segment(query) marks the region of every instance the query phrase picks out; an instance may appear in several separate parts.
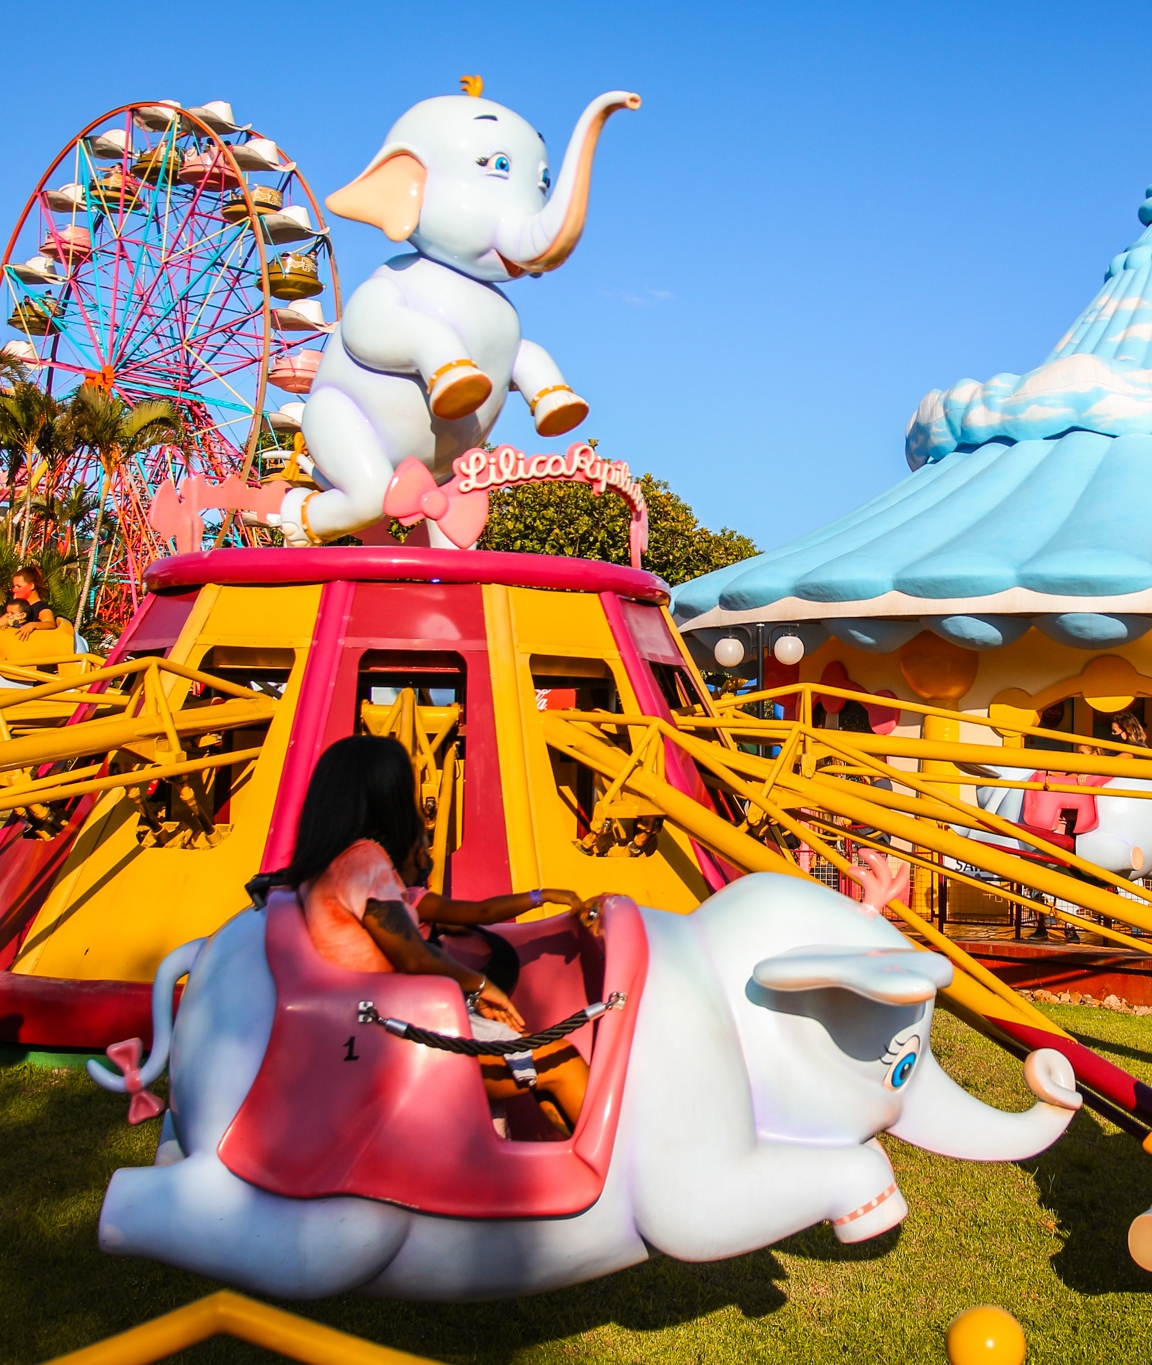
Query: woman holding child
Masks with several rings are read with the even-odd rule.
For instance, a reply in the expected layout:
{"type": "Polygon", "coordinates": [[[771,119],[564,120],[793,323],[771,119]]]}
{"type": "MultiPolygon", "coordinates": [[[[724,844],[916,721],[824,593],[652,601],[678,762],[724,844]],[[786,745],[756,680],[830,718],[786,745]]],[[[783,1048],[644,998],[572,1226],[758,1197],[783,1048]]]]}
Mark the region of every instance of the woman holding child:
{"type": "Polygon", "coordinates": [[[28,564],[19,568],[13,576],[11,596],[5,607],[3,627],[15,630],[19,640],[26,641],[37,631],[56,629],[56,617],[46,600],[47,593],[40,570],[34,565],[28,564]]]}

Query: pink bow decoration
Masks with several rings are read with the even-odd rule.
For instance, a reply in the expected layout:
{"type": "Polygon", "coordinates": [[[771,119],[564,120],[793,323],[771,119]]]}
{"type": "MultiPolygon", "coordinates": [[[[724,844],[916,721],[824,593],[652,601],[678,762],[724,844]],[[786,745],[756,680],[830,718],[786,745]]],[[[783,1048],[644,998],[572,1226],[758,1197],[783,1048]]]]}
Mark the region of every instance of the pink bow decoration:
{"type": "Polygon", "coordinates": [[[434,522],[453,544],[462,549],[468,548],[478,539],[485,526],[489,509],[489,499],[486,490],[463,494],[458,491],[459,476],[440,487],[423,462],[409,456],[397,466],[384,498],[383,509],[386,516],[394,517],[407,527],[425,518],[434,522]]]}
{"type": "Polygon", "coordinates": [[[140,1064],[143,1048],[142,1039],[132,1038],[110,1045],[106,1050],[106,1055],[123,1074],[127,1093],[131,1096],[127,1123],[134,1125],[158,1116],[165,1111],[165,1103],[141,1085],[140,1064]]]}
{"type": "Polygon", "coordinates": [[[869,870],[853,867],[846,873],[863,888],[862,910],[872,916],[878,915],[886,904],[892,900],[903,898],[909,887],[909,866],[903,862],[895,874],[891,872],[886,856],[876,850],[867,848],[859,850],[859,855],[865,862],[869,870]]]}

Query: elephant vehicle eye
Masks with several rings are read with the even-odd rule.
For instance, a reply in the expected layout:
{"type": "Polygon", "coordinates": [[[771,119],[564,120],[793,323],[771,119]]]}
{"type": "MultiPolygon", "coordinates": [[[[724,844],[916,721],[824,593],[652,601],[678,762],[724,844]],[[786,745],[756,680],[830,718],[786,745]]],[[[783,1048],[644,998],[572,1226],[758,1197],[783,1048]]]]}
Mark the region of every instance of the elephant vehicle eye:
{"type": "Polygon", "coordinates": [[[910,1079],[918,1059],[920,1044],[918,1037],[913,1037],[904,1044],[898,1055],[889,1067],[884,1080],[885,1087],[894,1090],[902,1088],[910,1079]]]}
{"type": "Polygon", "coordinates": [[[546,193],[550,190],[551,184],[551,177],[547,166],[541,168],[539,180],[539,187],[546,193]]]}

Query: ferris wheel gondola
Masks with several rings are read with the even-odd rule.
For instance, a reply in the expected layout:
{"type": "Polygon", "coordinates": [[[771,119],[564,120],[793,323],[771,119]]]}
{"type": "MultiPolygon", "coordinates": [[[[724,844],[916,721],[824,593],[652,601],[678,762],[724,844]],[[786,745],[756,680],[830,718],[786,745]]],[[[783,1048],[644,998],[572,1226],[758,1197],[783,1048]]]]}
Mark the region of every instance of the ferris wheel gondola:
{"type": "MultiPolygon", "coordinates": [[[[197,474],[214,483],[234,473],[251,482],[274,470],[280,445],[291,447],[300,409],[341,306],[336,262],[321,208],[302,174],[275,141],[235,122],[231,107],[222,101],[185,109],[170,101],[125,105],[95,120],[73,137],[46,170],[16,224],[3,259],[7,323],[16,335],[1,348],[47,391],[61,398],[83,383],[98,385],[129,402],[166,398],[181,411],[189,438],[185,448],[157,447],[115,468],[106,515],[115,539],[102,558],[94,610],[110,625],[124,621],[138,602],[144,568],[170,549],[148,523],[147,509],[159,484],[197,474]]],[[[62,488],[80,483],[98,488],[103,473],[93,455],[79,452],[23,470],[21,477],[62,488]]],[[[207,527],[210,543],[253,544],[263,532],[226,517],[207,527]]]]}

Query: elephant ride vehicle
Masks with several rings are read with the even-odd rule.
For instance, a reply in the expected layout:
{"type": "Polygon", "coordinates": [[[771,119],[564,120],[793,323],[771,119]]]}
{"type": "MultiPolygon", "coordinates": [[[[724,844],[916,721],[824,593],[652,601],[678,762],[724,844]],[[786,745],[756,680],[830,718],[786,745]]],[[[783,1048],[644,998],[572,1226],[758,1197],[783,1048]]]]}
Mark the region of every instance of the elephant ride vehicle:
{"type": "Polygon", "coordinates": [[[984,831],[961,831],[974,839],[995,845],[1026,859],[1065,866],[1058,850],[1073,854],[1121,877],[1136,880],[1146,875],[1148,859],[1152,854],[1152,803],[1135,793],[1152,791],[1149,779],[1039,772],[1004,765],[970,768],[971,776],[1022,780],[1040,786],[1040,790],[993,786],[976,786],[979,807],[1001,817],[1021,829],[1020,840],[984,831]],[[1054,847],[1053,853],[1034,848],[1036,838],[1054,847]],[[1048,784],[1061,784],[1066,790],[1048,791],[1048,784]],[[1119,794],[1112,796],[1108,788],[1115,788],[1119,794]]]}
{"type": "Polygon", "coordinates": [[[496,927],[523,964],[511,999],[536,1038],[561,1015],[589,1068],[586,1098],[569,1137],[548,1128],[530,1101],[509,1104],[506,1137],[493,1127],[461,987],[446,977],[346,970],[324,959],[311,938],[297,894],[284,889],[166,957],[155,978],[153,1050],[142,1068],[138,1041],[108,1050],[125,1074],[88,1063],[100,1085],[131,1094],[137,1119],[163,1108],[145,1089],[170,1064],[170,1101],[154,1166],[116,1171],[100,1214],[100,1244],[107,1252],[149,1257],[278,1297],[314,1298],[356,1289],[379,1296],[452,1301],[519,1295],[585,1281],[643,1261],[654,1251],[691,1261],[719,1259],[762,1247],[825,1219],[844,1243],[869,1239],[900,1223],[908,1209],[876,1134],[887,1131],[935,1152],[966,1159],[1016,1160],[1038,1153],[1061,1135],[1081,1102],[1070,1062],[1053,1049],[1032,1052],[1023,1072],[1038,1101],[1027,1113],[1001,1113],[962,1091],[935,1063],[929,1043],[935,994],[953,975],[946,958],[913,948],[877,910],[882,897],[866,885],[863,903],[798,878],[763,872],[732,882],[689,916],[638,907],[626,896],[605,896],[598,936],[573,915],[496,927]],[[189,980],[173,1027],[172,987],[186,973],[189,980]]]}

